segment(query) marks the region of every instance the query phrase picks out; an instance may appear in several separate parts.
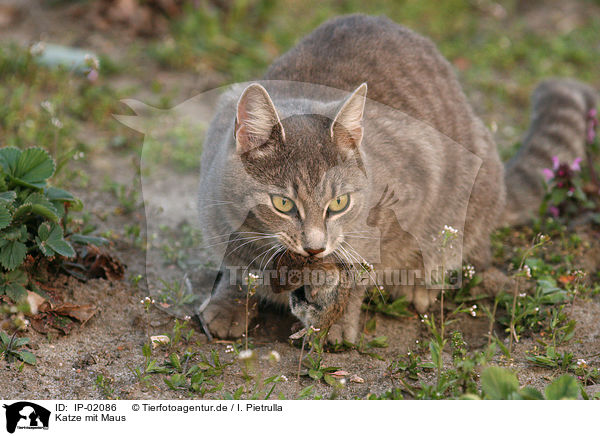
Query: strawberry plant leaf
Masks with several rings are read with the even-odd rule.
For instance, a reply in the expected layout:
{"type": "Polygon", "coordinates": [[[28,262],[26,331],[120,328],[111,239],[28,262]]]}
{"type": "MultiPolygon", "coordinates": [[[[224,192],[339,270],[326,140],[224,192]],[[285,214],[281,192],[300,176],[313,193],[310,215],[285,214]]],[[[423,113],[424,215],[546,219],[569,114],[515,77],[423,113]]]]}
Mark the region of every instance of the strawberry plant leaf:
{"type": "Polygon", "coordinates": [[[13,270],[22,263],[25,257],[27,250],[25,244],[19,241],[14,240],[12,241],[4,241],[0,250],[0,264],[8,270],[13,270]]]}
{"type": "Polygon", "coordinates": [[[565,374],[555,380],[545,388],[546,399],[550,400],[577,399],[580,389],[577,381],[572,375],[565,374]]]}
{"type": "Polygon", "coordinates": [[[481,382],[482,390],[488,399],[495,400],[501,400],[512,399],[519,390],[519,384],[516,376],[510,370],[497,367],[488,367],[483,372],[481,376],[481,382]]]}
{"type": "Polygon", "coordinates": [[[19,156],[14,169],[13,176],[14,180],[29,187],[38,188],[42,188],[46,185],[46,180],[53,175],[55,168],[54,161],[46,151],[38,147],[34,147],[24,150],[19,156]]]}
{"type": "Polygon", "coordinates": [[[11,223],[12,219],[11,213],[3,203],[0,203],[0,229],[3,229],[7,227],[11,223]]]}
{"type": "Polygon", "coordinates": [[[17,162],[22,152],[18,149],[14,147],[7,147],[0,149],[0,164],[5,172],[9,175],[14,175],[15,169],[17,165],[17,162]]]}
{"type": "Polygon", "coordinates": [[[4,286],[5,293],[14,303],[18,303],[25,300],[27,297],[27,292],[25,288],[21,284],[15,283],[10,283],[4,286]]]}
{"type": "Polygon", "coordinates": [[[58,212],[54,206],[43,194],[35,192],[26,197],[22,205],[18,207],[14,214],[14,218],[15,220],[20,218],[27,214],[32,213],[46,218],[53,222],[58,222],[58,212]]]}
{"type": "Polygon", "coordinates": [[[64,240],[62,228],[58,224],[52,223],[42,223],[38,229],[38,237],[35,239],[39,247],[46,256],[50,256],[54,254],[54,252],[65,257],[74,257],[75,252],[71,245],[66,241],[64,240]],[[47,249],[53,250],[51,252],[47,249]],[[53,254],[46,254],[51,253],[53,254]]]}
{"type": "Polygon", "coordinates": [[[4,192],[0,192],[0,202],[5,203],[11,203],[15,200],[16,196],[16,192],[14,191],[8,191],[4,192]]]}

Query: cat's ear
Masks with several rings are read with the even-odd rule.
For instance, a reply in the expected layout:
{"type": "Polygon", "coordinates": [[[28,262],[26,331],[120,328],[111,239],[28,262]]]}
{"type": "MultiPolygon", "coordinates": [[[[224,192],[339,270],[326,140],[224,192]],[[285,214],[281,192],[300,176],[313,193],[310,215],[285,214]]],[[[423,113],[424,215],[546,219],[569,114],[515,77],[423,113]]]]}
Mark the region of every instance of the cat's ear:
{"type": "Polygon", "coordinates": [[[285,139],[285,134],[278,115],[273,103],[268,93],[264,87],[259,84],[251,84],[245,89],[240,98],[237,105],[237,111],[234,132],[238,154],[244,153],[262,145],[271,137],[275,128],[283,140],[285,139]]]}
{"type": "Polygon", "coordinates": [[[349,148],[356,148],[360,145],[363,135],[363,119],[367,90],[367,83],[362,83],[343,104],[336,116],[331,126],[331,136],[335,143],[342,147],[349,148]]]}

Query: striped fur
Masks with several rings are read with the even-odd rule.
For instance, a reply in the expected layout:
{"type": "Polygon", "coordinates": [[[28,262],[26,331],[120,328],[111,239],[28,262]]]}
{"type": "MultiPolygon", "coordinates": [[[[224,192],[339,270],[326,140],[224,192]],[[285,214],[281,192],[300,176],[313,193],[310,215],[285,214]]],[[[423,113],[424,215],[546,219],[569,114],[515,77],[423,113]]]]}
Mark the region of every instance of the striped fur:
{"type": "MultiPolygon", "coordinates": [[[[446,224],[460,229],[460,256],[481,271],[489,267],[491,261],[490,234],[501,222],[522,224],[535,209],[543,196],[540,173],[555,154],[565,161],[584,156],[585,113],[594,103],[593,92],[583,85],[568,81],[545,81],[534,94],[533,122],[520,153],[505,167],[501,164],[493,138],[469,105],[450,65],[441,55],[431,41],[383,17],[352,15],[327,21],[271,65],[262,82],[272,100],[282,129],[274,129],[258,154],[249,151],[236,160],[232,129],[240,88],[224,96],[205,140],[201,173],[201,197],[228,201],[220,208],[200,200],[201,223],[205,237],[232,233],[232,242],[242,231],[267,233],[273,237],[246,244],[223,257],[223,265],[247,266],[262,259],[259,255],[274,242],[297,254],[314,228],[327,234],[327,247],[336,248],[345,241],[352,241],[355,261],[365,257],[374,244],[372,239],[353,236],[371,229],[379,233],[380,269],[426,269],[440,260],[438,234],[446,224]],[[329,133],[333,122],[349,94],[365,82],[368,86],[363,139],[353,159],[338,159],[339,146],[329,133]],[[323,206],[349,182],[354,188],[350,210],[338,219],[328,220],[323,215],[323,206]],[[272,210],[266,186],[302,204],[297,218],[279,216],[272,210]]],[[[223,280],[217,284],[213,298],[204,313],[210,329],[218,336],[240,336],[246,312],[232,302],[239,297],[239,289],[223,280]]],[[[359,286],[350,298],[343,316],[331,327],[338,339],[356,339],[362,294],[359,286]]],[[[393,296],[405,295],[421,313],[426,311],[438,293],[420,284],[385,286],[393,296]]],[[[274,294],[268,285],[257,289],[257,294],[266,301],[288,306],[285,294],[274,294]]],[[[447,269],[461,266],[443,262],[447,269]]]]}
{"type": "Polygon", "coordinates": [[[501,223],[507,225],[519,225],[527,223],[538,210],[545,191],[542,174],[542,168],[552,168],[552,157],[557,156],[561,162],[571,163],[577,158],[586,158],[587,113],[596,106],[596,92],[588,86],[574,80],[562,79],[554,79],[542,82],[532,95],[532,115],[530,127],[523,140],[523,144],[514,157],[506,164],[505,179],[507,190],[507,204],[501,223]]]}

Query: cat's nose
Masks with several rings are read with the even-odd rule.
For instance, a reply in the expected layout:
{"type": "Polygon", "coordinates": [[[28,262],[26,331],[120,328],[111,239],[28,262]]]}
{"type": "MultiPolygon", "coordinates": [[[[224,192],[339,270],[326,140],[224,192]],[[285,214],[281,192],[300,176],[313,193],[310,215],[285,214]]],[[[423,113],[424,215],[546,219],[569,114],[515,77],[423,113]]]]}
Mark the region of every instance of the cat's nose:
{"type": "Polygon", "coordinates": [[[304,249],[309,255],[314,256],[325,251],[325,249],[324,247],[316,249],[308,248],[305,247],[304,249]]]}

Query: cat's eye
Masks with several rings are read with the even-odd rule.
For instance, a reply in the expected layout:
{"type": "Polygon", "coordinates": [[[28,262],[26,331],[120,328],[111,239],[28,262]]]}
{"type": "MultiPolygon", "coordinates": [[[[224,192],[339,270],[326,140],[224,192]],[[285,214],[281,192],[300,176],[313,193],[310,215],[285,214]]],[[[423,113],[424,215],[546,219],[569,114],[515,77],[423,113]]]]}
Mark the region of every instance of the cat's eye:
{"type": "Polygon", "coordinates": [[[285,213],[289,213],[294,210],[295,204],[292,200],[286,197],[276,195],[272,195],[271,198],[273,206],[280,212],[285,213]]]}
{"type": "Polygon", "coordinates": [[[332,200],[329,204],[328,208],[328,212],[337,213],[344,211],[348,206],[349,202],[349,194],[345,194],[340,196],[339,196],[332,200]]]}

